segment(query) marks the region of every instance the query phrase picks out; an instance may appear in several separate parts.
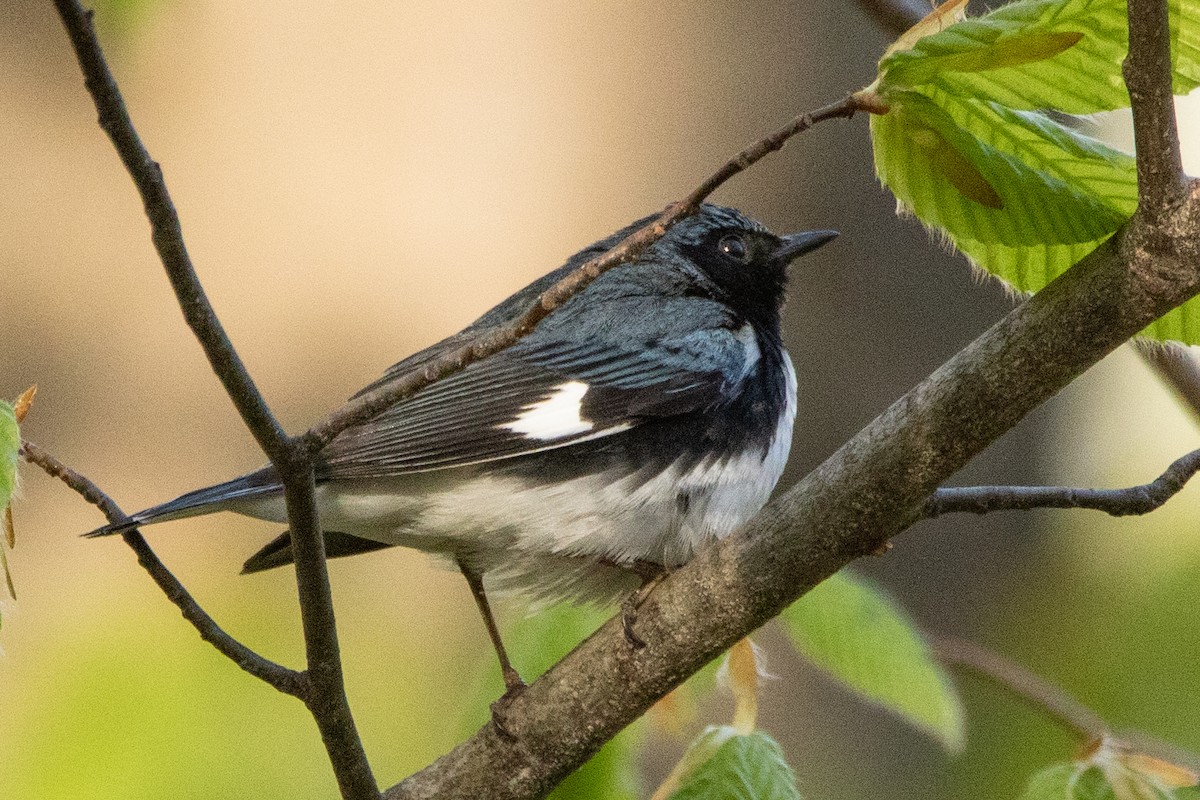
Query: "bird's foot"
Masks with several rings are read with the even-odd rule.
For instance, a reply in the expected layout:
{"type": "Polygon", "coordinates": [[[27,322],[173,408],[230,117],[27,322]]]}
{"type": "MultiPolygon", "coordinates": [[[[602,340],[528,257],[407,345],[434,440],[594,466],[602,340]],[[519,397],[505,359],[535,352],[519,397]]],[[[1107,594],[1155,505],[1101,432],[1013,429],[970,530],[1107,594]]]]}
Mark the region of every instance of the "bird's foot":
{"type": "Polygon", "coordinates": [[[625,599],[621,606],[623,632],[632,649],[638,650],[646,646],[646,642],[637,634],[635,627],[638,611],[649,595],[669,574],[669,570],[664,566],[644,561],[637,561],[629,568],[644,579],[642,585],[625,599]]]}
{"type": "Polygon", "coordinates": [[[509,708],[514,699],[524,692],[526,685],[515,669],[510,666],[504,670],[504,678],[506,690],[503,695],[491,704],[490,709],[493,726],[501,737],[510,740],[517,740],[509,725],[508,714],[509,708]]]}

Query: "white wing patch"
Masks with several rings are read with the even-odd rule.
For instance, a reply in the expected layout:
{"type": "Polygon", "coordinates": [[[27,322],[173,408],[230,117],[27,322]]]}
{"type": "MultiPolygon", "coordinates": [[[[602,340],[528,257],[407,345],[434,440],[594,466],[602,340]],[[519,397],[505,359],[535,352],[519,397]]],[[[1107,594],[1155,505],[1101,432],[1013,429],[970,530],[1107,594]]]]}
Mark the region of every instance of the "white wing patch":
{"type": "Polygon", "coordinates": [[[514,421],[497,426],[532,439],[549,441],[592,431],[593,423],[583,420],[580,413],[582,400],[590,386],[582,381],[570,381],[557,387],[549,397],[541,401],[525,406],[514,421]]]}

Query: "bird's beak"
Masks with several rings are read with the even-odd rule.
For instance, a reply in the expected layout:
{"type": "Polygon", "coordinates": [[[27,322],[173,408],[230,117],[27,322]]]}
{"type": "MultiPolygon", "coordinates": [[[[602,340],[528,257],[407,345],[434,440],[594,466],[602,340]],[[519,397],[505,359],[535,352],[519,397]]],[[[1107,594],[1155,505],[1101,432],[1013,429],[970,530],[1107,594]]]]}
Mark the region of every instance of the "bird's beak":
{"type": "Polygon", "coordinates": [[[799,232],[781,237],[781,242],[772,255],[773,260],[786,264],[798,257],[815,250],[837,237],[839,232],[829,230],[799,232]]]}

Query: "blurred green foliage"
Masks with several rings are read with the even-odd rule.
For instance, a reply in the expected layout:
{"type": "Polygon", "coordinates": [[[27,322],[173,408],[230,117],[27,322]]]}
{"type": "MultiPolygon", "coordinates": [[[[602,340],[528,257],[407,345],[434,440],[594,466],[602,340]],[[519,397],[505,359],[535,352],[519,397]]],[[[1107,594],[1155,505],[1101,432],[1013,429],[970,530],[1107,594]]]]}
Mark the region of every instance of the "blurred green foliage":
{"type": "Polygon", "coordinates": [[[892,597],[868,580],[846,569],[830,577],[786,610],[780,617],[796,646],[804,656],[858,694],[883,706],[936,738],[953,753],[962,749],[966,738],[963,706],[951,680],[933,656],[914,622],[892,597]]]}

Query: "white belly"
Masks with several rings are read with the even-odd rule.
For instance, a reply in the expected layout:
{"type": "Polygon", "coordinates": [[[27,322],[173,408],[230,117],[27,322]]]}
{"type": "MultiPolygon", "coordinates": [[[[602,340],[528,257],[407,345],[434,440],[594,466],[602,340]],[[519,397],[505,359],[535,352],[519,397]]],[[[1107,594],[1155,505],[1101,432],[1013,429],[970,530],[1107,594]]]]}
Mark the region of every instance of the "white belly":
{"type": "MultiPolygon", "coordinates": [[[[790,448],[795,411],[796,383],[790,363],[787,359],[787,405],[765,455],[757,451],[725,459],[708,459],[686,469],[676,463],[647,481],[636,475],[620,478],[599,474],[544,486],[516,477],[488,473],[457,480],[451,473],[430,472],[384,481],[325,484],[318,487],[317,498],[323,525],[328,529],[434,553],[467,555],[495,583],[529,589],[540,595],[574,594],[588,596],[603,592],[603,588],[589,587],[582,573],[595,568],[597,560],[623,564],[638,560],[670,566],[685,564],[702,545],[728,535],[754,516],[767,501],[783,470],[790,448]]],[[[283,520],[282,500],[272,499],[239,509],[256,517],[283,520]]]]}

